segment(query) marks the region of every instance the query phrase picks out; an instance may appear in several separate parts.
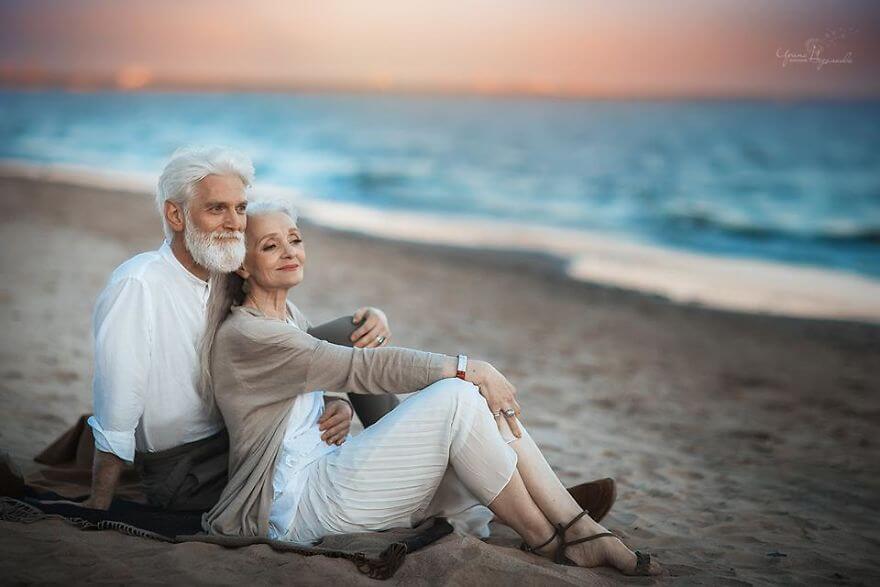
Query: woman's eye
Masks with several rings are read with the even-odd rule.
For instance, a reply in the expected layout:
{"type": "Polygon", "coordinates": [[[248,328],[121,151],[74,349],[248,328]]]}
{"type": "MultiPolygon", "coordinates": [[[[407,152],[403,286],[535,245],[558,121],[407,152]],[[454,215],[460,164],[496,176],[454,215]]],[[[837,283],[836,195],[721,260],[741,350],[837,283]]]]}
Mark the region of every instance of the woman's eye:
{"type": "Polygon", "coordinates": [[[292,244],[298,244],[302,242],[302,239],[293,239],[289,242],[292,244]]]}
{"type": "Polygon", "coordinates": [[[266,251],[273,249],[276,246],[273,244],[268,245],[264,246],[263,250],[266,251]]]}

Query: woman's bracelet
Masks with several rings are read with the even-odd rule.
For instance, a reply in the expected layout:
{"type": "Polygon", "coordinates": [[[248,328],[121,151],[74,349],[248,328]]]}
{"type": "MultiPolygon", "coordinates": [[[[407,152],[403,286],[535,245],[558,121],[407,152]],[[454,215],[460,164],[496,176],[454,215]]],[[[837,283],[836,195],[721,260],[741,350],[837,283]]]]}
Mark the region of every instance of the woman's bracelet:
{"type": "Polygon", "coordinates": [[[467,364],[468,360],[467,356],[459,353],[458,357],[458,361],[456,371],[456,377],[466,381],[467,364]]]}

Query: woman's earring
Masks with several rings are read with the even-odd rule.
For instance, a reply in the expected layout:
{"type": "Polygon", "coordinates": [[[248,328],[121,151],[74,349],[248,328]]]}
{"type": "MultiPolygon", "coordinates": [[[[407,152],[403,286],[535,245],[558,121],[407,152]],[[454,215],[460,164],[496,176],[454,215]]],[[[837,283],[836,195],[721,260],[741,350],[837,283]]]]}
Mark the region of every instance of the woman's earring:
{"type": "Polygon", "coordinates": [[[246,294],[250,293],[251,289],[251,287],[249,281],[245,280],[244,280],[242,284],[242,291],[245,295],[246,294]]]}

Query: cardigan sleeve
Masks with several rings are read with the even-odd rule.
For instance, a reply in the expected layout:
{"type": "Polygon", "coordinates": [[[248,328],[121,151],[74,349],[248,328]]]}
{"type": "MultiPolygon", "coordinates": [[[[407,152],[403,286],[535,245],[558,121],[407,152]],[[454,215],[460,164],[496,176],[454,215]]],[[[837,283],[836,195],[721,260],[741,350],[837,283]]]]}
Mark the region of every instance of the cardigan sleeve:
{"type": "Polygon", "coordinates": [[[354,392],[363,394],[412,393],[442,378],[445,355],[397,347],[357,348],[337,345],[315,338],[295,326],[281,321],[255,316],[242,316],[243,320],[236,329],[243,338],[233,346],[236,350],[229,358],[235,365],[236,376],[247,390],[261,394],[265,400],[274,401],[317,390],[354,392]]]}
{"type": "Polygon", "coordinates": [[[421,389],[442,378],[445,355],[397,347],[371,348],[346,347],[318,340],[313,349],[307,373],[306,390],[344,391],[363,394],[410,393],[421,389]]]}

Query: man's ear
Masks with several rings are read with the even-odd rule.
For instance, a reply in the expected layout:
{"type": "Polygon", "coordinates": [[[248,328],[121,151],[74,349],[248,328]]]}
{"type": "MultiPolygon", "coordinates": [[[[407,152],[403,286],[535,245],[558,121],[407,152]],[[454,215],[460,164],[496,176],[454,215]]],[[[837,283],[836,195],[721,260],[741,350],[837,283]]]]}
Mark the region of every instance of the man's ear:
{"type": "Polygon", "coordinates": [[[164,213],[166,221],[174,232],[184,232],[185,224],[183,209],[182,205],[169,201],[165,201],[164,206],[164,213]]]}

